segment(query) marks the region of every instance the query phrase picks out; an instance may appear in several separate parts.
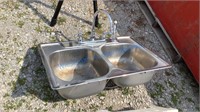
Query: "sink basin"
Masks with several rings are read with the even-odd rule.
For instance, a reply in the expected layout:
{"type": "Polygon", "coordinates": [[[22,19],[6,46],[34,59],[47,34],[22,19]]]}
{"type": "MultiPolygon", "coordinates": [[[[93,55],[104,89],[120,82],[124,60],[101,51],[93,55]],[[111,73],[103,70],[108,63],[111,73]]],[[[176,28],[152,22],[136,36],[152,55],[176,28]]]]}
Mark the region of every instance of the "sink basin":
{"type": "Polygon", "coordinates": [[[50,67],[51,67],[55,75],[56,76],[60,79],[64,81],[67,81],[69,84],[74,83],[80,82],[91,79],[97,78],[103,76],[104,76],[108,73],[109,69],[107,64],[101,57],[101,56],[94,51],[89,49],[72,49],[68,50],[58,51],[49,56],[50,67]]]}
{"type": "Polygon", "coordinates": [[[84,97],[99,93],[100,92],[104,89],[107,81],[105,77],[109,70],[108,64],[104,61],[102,57],[96,52],[95,51],[83,46],[79,47],[78,46],[68,47],[67,46],[67,45],[71,45],[66,43],[62,43],[67,47],[61,47],[59,43],[43,44],[40,45],[39,50],[43,63],[45,67],[48,78],[52,89],[57,90],[59,94],[63,97],[67,99],[75,99],[84,97]]]}
{"type": "Polygon", "coordinates": [[[102,47],[102,51],[103,53],[114,66],[121,69],[131,71],[138,71],[148,69],[153,67],[157,65],[157,62],[155,58],[150,55],[142,49],[136,45],[126,44],[110,44],[102,47]]]}
{"type": "Polygon", "coordinates": [[[112,42],[108,43],[97,41],[89,43],[88,42],[80,43],[81,44],[75,43],[63,42],[62,44],[58,43],[41,44],[39,48],[39,52],[42,59],[43,64],[46,70],[47,76],[52,89],[57,90],[59,94],[63,97],[67,99],[75,99],[84,97],[96,94],[102,91],[105,87],[108,80],[112,80],[117,85],[122,87],[139,85],[149,81],[153,76],[156,70],[165,69],[171,67],[170,65],[154,54],[148,50],[144,48],[138,44],[129,37],[118,37],[118,42],[112,42]]]}
{"type": "Polygon", "coordinates": [[[123,87],[133,86],[145,83],[152,79],[153,76],[156,70],[158,70],[167,68],[171,67],[169,65],[157,56],[150,51],[144,48],[128,37],[122,37],[118,39],[119,43],[120,41],[124,43],[121,43],[107,44],[103,46],[102,47],[101,49],[102,53],[114,67],[114,68],[119,70],[116,72],[120,72],[124,74],[116,75],[113,78],[112,76],[112,81],[117,85],[123,87]]]}

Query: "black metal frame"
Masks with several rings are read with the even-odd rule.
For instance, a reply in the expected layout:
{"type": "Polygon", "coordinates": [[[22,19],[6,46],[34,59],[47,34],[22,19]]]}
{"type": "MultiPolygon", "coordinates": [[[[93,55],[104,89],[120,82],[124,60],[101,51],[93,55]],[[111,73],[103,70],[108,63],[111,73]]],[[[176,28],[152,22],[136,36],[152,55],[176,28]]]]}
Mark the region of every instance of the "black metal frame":
{"type": "MultiPolygon", "coordinates": [[[[63,4],[64,0],[59,0],[57,5],[53,16],[51,20],[50,25],[52,27],[56,25],[58,16],[61,8],[63,4]]],[[[94,14],[98,9],[98,7],[97,0],[93,0],[93,4],[94,14]]],[[[95,25],[97,28],[98,24],[98,15],[95,19],[95,25]]]]}

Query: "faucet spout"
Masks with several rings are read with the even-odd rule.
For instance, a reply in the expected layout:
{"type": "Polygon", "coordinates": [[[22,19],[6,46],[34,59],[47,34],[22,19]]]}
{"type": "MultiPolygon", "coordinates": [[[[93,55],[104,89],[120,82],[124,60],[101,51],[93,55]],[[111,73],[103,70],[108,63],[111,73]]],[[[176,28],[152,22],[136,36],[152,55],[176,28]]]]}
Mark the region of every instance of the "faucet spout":
{"type": "Polygon", "coordinates": [[[93,25],[92,23],[91,37],[90,35],[91,40],[94,40],[95,38],[95,19],[96,17],[100,12],[106,14],[110,23],[110,31],[106,33],[109,33],[111,36],[112,40],[115,40],[115,37],[112,36],[115,36],[115,29],[117,28],[114,28],[113,20],[112,19],[108,12],[104,10],[99,10],[95,12],[97,13],[94,14],[93,25]]]}

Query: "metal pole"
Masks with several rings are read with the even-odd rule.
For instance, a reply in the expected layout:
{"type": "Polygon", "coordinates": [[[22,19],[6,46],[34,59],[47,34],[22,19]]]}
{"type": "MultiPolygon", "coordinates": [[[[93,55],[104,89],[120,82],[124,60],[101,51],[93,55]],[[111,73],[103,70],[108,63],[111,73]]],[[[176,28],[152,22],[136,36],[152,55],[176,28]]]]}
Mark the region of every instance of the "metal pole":
{"type": "Polygon", "coordinates": [[[56,8],[55,12],[51,20],[50,25],[52,27],[56,25],[54,24],[56,24],[59,13],[64,0],[59,0],[59,1],[56,8]]]}
{"type": "MultiPolygon", "coordinates": [[[[98,10],[97,1],[98,0],[93,0],[93,3],[94,13],[98,10]]],[[[95,21],[95,27],[98,27],[98,23],[99,25],[98,20],[98,16],[96,16],[95,21]]]]}

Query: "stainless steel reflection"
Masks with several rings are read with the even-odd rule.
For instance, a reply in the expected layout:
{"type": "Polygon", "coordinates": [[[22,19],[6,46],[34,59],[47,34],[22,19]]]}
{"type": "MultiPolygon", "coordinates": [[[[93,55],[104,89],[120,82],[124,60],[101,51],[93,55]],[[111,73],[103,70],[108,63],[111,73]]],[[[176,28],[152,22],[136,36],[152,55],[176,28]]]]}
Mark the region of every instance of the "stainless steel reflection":
{"type": "Polygon", "coordinates": [[[138,71],[148,69],[153,67],[157,65],[157,61],[150,55],[142,49],[136,45],[126,44],[110,44],[102,47],[102,51],[103,53],[114,66],[121,69],[132,71],[138,71]]]}
{"type": "Polygon", "coordinates": [[[126,86],[132,86],[144,83],[150,80],[154,74],[156,70],[165,69],[170,67],[170,65],[148,50],[144,48],[135,42],[129,37],[119,37],[116,39],[120,42],[116,42],[106,43],[102,42],[98,44],[97,43],[73,44],[74,46],[67,42],[62,43],[66,45],[63,48],[59,43],[43,44],[40,45],[39,49],[42,60],[45,67],[50,84],[53,90],[57,90],[60,95],[65,98],[70,98],[72,99],[79,98],[95,94],[103,90],[105,87],[107,80],[111,79],[119,86],[125,87],[126,86]]]}

